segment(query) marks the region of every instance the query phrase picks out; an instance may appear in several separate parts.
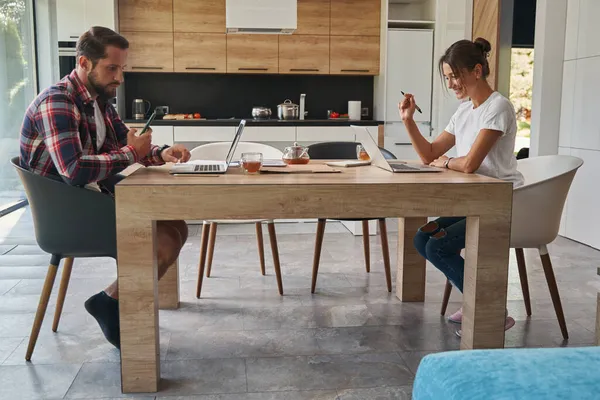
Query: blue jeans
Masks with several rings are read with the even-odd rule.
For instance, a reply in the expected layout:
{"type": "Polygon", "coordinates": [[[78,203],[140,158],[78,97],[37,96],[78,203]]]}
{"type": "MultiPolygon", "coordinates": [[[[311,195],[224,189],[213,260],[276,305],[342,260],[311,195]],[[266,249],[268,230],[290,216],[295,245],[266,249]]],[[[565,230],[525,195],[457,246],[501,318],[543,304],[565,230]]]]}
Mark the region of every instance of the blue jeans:
{"type": "Polygon", "coordinates": [[[464,260],[459,253],[465,246],[466,224],[466,218],[462,217],[441,217],[434,221],[437,226],[430,232],[425,232],[422,227],[418,230],[414,238],[414,245],[418,252],[444,274],[452,284],[462,292],[463,290],[464,268],[464,260]]]}

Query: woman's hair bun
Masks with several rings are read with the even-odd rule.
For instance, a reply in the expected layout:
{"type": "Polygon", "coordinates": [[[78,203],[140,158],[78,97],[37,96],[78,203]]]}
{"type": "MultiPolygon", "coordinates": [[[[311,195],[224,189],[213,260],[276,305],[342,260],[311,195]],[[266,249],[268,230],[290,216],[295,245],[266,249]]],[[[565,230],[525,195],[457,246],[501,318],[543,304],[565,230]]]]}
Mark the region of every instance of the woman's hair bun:
{"type": "Polygon", "coordinates": [[[479,48],[486,57],[490,52],[492,48],[490,42],[483,38],[479,37],[475,39],[473,43],[479,48]]]}

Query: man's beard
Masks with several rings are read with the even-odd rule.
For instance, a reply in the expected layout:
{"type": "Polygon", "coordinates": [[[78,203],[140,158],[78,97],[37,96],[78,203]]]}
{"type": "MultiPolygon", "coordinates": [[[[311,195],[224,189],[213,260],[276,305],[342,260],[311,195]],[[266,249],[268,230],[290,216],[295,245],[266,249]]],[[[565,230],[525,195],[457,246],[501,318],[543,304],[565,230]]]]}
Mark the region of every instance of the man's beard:
{"type": "MultiPolygon", "coordinates": [[[[115,97],[116,97],[116,88],[112,89],[109,88],[109,85],[101,85],[97,79],[97,75],[96,71],[92,70],[88,75],[88,80],[90,84],[94,90],[97,94],[100,100],[107,101],[115,97]]],[[[112,82],[110,85],[117,84],[118,86],[118,82],[112,82]]]]}

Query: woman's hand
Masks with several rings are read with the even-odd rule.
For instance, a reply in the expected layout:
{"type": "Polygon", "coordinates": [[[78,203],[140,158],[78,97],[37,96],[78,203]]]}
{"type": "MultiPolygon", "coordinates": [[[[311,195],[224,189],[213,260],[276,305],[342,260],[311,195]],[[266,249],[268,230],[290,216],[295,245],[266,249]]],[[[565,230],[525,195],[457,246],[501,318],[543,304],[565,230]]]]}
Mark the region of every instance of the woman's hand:
{"type": "Polygon", "coordinates": [[[414,115],[416,109],[416,105],[413,94],[405,94],[405,98],[398,105],[400,116],[403,121],[412,119],[414,115]]]}
{"type": "Polygon", "coordinates": [[[429,164],[430,166],[444,168],[446,163],[448,159],[448,157],[444,155],[442,155],[429,164]]]}

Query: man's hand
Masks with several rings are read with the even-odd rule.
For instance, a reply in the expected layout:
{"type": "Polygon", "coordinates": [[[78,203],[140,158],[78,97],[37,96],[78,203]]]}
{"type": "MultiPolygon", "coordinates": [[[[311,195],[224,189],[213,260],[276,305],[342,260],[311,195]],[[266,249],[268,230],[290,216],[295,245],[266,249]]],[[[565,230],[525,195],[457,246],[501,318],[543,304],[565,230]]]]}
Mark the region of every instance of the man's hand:
{"type": "Polygon", "coordinates": [[[413,94],[405,94],[404,98],[398,105],[399,113],[402,121],[413,119],[414,114],[416,109],[416,105],[413,94]]]}
{"type": "Polygon", "coordinates": [[[127,144],[132,146],[135,150],[139,158],[142,158],[148,155],[151,149],[152,131],[153,130],[149,129],[141,136],[136,136],[137,130],[135,128],[130,130],[127,134],[127,144]]]}
{"type": "Polygon", "coordinates": [[[431,166],[443,168],[445,167],[445,164],[448,159],[448,157],[444,155],[441,156],[429,164],[431,166]]]}
{"type": "Polygon", "coordinates": [[[191,154],[185,146],[181,145],[175,145],[162,151],[161,156],[164,162],[171,162],[175,163],[180,162],[185,162],[189,161],[191,154]]]}

